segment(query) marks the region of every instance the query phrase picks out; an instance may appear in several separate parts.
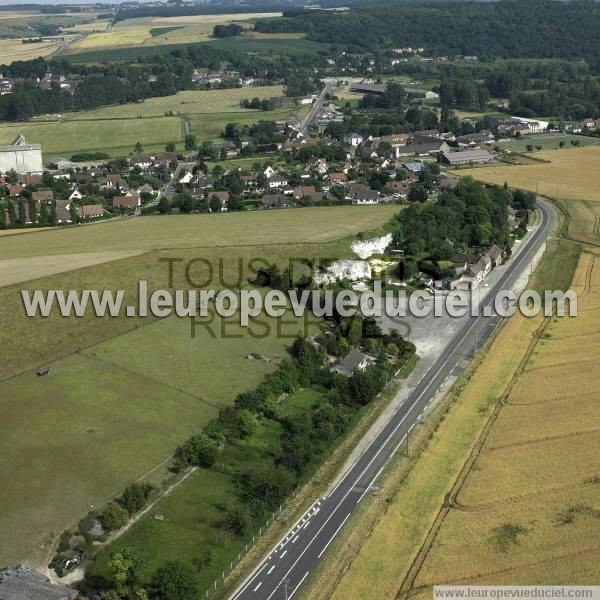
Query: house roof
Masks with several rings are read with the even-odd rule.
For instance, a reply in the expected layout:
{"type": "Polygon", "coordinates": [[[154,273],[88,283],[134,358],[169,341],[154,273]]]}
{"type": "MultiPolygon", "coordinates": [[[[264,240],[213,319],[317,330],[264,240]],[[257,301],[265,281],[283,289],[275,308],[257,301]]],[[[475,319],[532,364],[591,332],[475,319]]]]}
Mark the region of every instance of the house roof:
{"type": "Polygon", "coordinates": [[[53,190],[41,190],[39,191],[32,192],[31,196],[33,200],[37,203],[46,202],[53,200],[53,190]]]}
{"type": "Polygon", "coordinates": [[[470,150],[467,150],[455,152],[443,152],[442,156],[444,160],[451,164],[470,162],[489,162],[494,159],[494,155],[486,150],[474,149],[470,150]]]}
{"type": "Polygon", "coordinates": [[[128,195],[124,196],[113,196],[113,206],[130,207],[136,207],[139,201],[139,197],[136,195],[128,195]]]}
{"type": "Polygon", "coordinates": [[[98,204],[92,205],[86,205],[79,207],[77,207],[77,211],[80,217],[86,218],[87,217],[93,217],[101,215],[106,212],[102,205],[98,204]]]}
{"type": "Polygon", "coordinates": [[[356,350],[352,350],[344,357],[340,360],[336,366],[340,369],[348,373],[352,373],[366,358],[366,355],[356,350]]]}

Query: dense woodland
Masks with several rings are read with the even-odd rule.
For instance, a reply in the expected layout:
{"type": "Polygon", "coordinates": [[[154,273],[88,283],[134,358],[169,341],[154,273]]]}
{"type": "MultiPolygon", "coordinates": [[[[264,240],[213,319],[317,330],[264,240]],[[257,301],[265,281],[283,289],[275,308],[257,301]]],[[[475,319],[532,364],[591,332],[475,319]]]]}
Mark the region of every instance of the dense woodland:
{"type": "Polygon", "coordinates": [[[256,25],[257,30],[263,32],[305,32],[310,40],[332,44],[341,44],[375,52],[383,47],[424,47],[430,55],[446,56],[461,55],[476,55],[483,59],[532,57],[555,58],[585,58],[596,62],[600,54],[600,39],[597,34],[600,27],[600,6],[593,2],[563,2],[528,0],[519,0],[515,2],[419,4],[385,6],[354,10],[343,13],[316,11],[307,11],[296,16],[273,20],[261,20],[256,25]]]}

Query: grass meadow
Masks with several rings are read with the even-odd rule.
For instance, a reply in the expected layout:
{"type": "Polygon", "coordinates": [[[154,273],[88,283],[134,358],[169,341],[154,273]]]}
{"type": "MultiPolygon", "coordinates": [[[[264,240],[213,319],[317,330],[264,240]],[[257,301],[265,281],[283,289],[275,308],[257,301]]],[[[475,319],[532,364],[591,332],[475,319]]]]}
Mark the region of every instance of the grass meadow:
{"type": "Polygon", "coordinates": [[[23,133],[29,142],[42,144],[42,150],[45,156],[64,155],[68,158],[75,152],[86,151],[102,151],[114,156],[132,154],[135,144],[139,141],[147,152],[152,149],[164,151],[165,144],[169,142],[183,142],[183,127],[180,117],[161,117],[150,120],[134,119],[115,119],[80,121],[67,120],[42,122],[28,122],[16,124],[0,123],[0,144],[11,143],[19,133],[23,133]]]}
{"type": "MultiPolygon", "coordinates": [[[[188,319],[96,318],[90,313],[78,319],[24,317],[20,294],[22,284],[0,288],[0,346],[5,350],[0,368],[0,518],[0,565],[24,560],[44,567],[55,538],[91,505],[99,506],[129,483],[151,472],[150,478],[160,482],[166,476],[164,462],[179,443],[244,389],[251,388],[285,356],[285,349],[303,326],[293,321],[266,328],[263,318],[242,333],[234,322],[199,323],[193,332],[188,319]],[[35,369],[46,364],[54,368],[54,375],[36,378],[35,369]],[[251,352],[261,354],[262,360],[246,359],[251,352]]],[[[173,288],[188,289],[184,265],[199,258],[212,264],[213,279],[201,284],[212,289],[244,286],[253,275],[248,262],[254,258],[285,265],[290,258],[329,256],[339,248],[336,239],[376,228],[389,220],[399,207],[318,208],[221,215],[209,222],[200,215],[132,219],[0,238],[1,251],[0,270],[7,261],[23,260],[22,267],[31,278],[38,260],[46,261],[53,256],[66,265],[102,247],[104,253],[135,252],[139,254],[41,278],[27,287],[38,289],[124,289],[126,305],[135,302],[138,279],[146,279],[150,289],[167,289],[170,285],[167,266],[161,259],[176,258],[183,261],[174,268],[173,288]]],[[[182,513],[178,526],[166,532],[165,548],[174,551],[182,530],[195,532],[182,513]]],[[[188,270],[195,282],[209,274],[203,262],[188,270]]],[[[211,482],[197,483],[194,475],[189,484],[198,493],[208,493],[211,482]]],[[[299,397],[290,405],[294,411],[312,399],[299,397]]],[[[215,511],[210,503],[196,511],[215,511]]],[[[235,548],[221,539],[227,552],[235,548]]],[[[167,527],[154,521],[151,527],[167,527]]],[[[192,537],[184,543],[198,544],[192,537]]]]}
{"type": "Polygon", "coordinates": [[[134,119],[140,117],[162,117],[171,110],[175,114],[234,113],[238,112],[267,115],[271,114],[247,109],[240,111],[239,104],[241,100],[257,97],[261,99],[283,96],[283,85],[215,90],[182,91],[174,95],[147,99],[142,102],[111,106],[65,114],[65,119],[72,120],[125,119],[134,119]]]}
{"type": "MultiPolygon", "coordinates": [[[[0,409],[3,414],[0,439],[0,489],[10,490],[1,504],[0,519],[3,535],[0,540],[0,563],[9,564],[27,559],[42,565],[52,542],[58,534],[91,505],[101,505],[127,484],[151,471],[170,456],[178,444],[218,412],[219,407],[231,403],[237,393],[254,387],[269,372],[274,370],[303,324],[286,317],[286,324],[278,327],[275,319],[263,318],[249,330],[216,317],[210,324],[196,327],[193,338],[189,320],[174,317],[154,322],[53,363],[54,374],[40,379],[32,370],[0,383],[0,409]],[[270,361],[246,359],[250,353],[258,353],[270,361]]],[[[153,472],[151,481],[165,475],[165,468],[153,472]]]]}
{"type": "Polygon", "coordinates": [[[135,145],[139,140],[145,152],[163,152],[167,143],[174,142],[179,150],[183,150],[183,115],[190,119],[191,129],[200,141],[207,139],[221,140],[221,134],[226,124],[233,121],[250,125],[262,119],[272,120],[287,119],[294,113],[305,114],[308,107],[292,107],[265,112],[239,108],[241,99],[280,97],[284,91],[280,85],[263,87],[181,92],[175,95],[148,99],[143,102],[103,107],[95,109],[42,117],[23,123],[0,123],[0,144],[10,143],[19,133],[23,133],[29,142],[42,144],[42,150],[46,158],[56,155],[63,155],[68,158],[76,152],[89,151],[101,151],[113,156],[125,156],[132,153],[135,145]]]}
{"type": "MultiPolygon", "coordinates": [[[[240,441],[226,450],[222,463],[228,465],[226,472],[217,469],[199,470],[157,505],[117,541],[98,554],[90,573],[92,577],[102,577],[107,567],[107,560],[114,551],[126,547],[135,548],[146,557],[147,563],[142,573],[142,578],[149,577],[156,568],[168,560],[191,560],[201,558],[208,549],[212,554],[211,564],[203,567],[199,573],[200,589],[207,589],[221,573],[223,567],[235,559],[246,543],[251,541],[251,535],[232,535],[218,526],[225,515],[224,507],[235,489],[234,475],[236,468],[271,460],[280,450],[281,424],[277,421],[263,418],[259,422],[258,430],[250,439],[240,441]]],[[[321,397],[315,390],[300,390],[282,401],[277,408],[279,414],[307,411],[321,397]]]]}

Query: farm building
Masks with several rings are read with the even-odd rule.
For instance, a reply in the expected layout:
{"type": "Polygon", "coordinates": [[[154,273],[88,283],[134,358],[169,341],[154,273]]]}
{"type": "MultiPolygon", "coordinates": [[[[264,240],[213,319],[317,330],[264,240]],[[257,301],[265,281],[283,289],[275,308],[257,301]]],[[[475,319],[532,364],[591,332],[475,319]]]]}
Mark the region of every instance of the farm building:
{"type": "Polygon", "coordinates": [[[442,163],[450,165],[457,165],[475,163],[483,164],[495,162],[495,154],[485,150],[472,149],[474,150],[467,150],[455,152],[442,152],[439,159],[442,163]]]}
{"type": "Polygon", "coordinates": [[[0,172],[4,173],[13,170],[20,174],[31,173],[41,173],[43,169],[41,144],[28,144],[24,136],[21,133],[10,145],[0,146],[0,172]]]}

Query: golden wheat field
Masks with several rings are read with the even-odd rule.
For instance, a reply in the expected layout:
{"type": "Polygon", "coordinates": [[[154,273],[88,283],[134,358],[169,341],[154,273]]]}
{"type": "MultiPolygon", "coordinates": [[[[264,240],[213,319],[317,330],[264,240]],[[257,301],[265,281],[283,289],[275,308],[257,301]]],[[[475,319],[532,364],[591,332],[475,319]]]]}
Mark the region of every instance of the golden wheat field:
{"type": "Polygon", "coordinates": [[[549,162],[545,163],[511,166],[485,167],[468,170],[468,174],[479,180],[501,185],[507,182],[509,186],[534,191],[538,190],[540,194],[553,198],[557,196],[570,199],[600,201],[600,147],[594,146],[589,146],[581,148],[536,152],[532,156],[549,162]]]}
{"type": "Polygon", "coordinates": [[[600,255],[587,252],[582,254],[572,285],[579,295],[580,304],[588,308],[573,319],[549,319],[531,357],[495,422],[457,497],[457,509],[449,511],[414,582],[416,589],[442,583],[458,582],[506,584],[549,583],[576,584],[597,580],[600,575],[600,454],[600,396],[596,388],[600,377],[600,333],[596,316],[600,307],[600,255]],[[563,562],[576,555],[580,558],[567,568],[563,562]]]}

